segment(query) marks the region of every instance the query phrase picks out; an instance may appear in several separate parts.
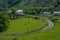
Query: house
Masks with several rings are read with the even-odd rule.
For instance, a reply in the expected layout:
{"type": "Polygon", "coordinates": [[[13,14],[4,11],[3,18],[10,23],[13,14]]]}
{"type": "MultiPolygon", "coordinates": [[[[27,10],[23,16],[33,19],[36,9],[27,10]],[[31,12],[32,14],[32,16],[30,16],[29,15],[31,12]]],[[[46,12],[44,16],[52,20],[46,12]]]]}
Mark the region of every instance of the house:
{"type": "Polygon", "coordinates": [[[51,13],[49,12],[43,12],[43,15],[47,16],[51,16],[51,13]]]}
{"type": "Polygon", "coordinates": [[[23,10],[18,10],[13,13],[12,14],[12,10],[8,10],[7,13],[10,17],[11,18],[15,17],[14,16],[18,17],[24,15],[23,12],[23,10]]]}
{"type": "Polygon", "coordinates": [[[17,16],[24,15],[23,10],[17,10],[16,13],[17,16]]]}
{"type": "Polygon", "coordinates": [[[53,14],[55,16],[60,16],[60,12],[56,11],[54,11],[53,14]]]}

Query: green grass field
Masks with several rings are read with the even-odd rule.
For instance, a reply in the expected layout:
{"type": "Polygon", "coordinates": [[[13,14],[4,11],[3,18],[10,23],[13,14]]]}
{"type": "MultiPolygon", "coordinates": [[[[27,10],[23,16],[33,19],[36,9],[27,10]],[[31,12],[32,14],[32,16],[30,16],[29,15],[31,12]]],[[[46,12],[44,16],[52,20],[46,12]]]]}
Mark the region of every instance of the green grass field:
{"type": "Polygon", "coordinates": [[[21,18],[14,20],[10,20],[10,22],[9,29],[5,32],[1,34],[14,34],[27,32],[27,28],[29,32],[30,31],[43,27],[44,25],[45,27],[46,22],[45,24],[45,21],[41,20],[36,20],[32,18],[28,18],[25,17],[21,18]]]}
{"type": "MultiPolygon", "coordinates": [[[[40,32],[32,34],[28,34],[30,35],[26,34],[25,36],[18,37],[14,37],[18,39],[16,40],[60,40],[60,20],[59,20],[56,22],[55,23],[54,27],[50,30],[44,32],[40,32]]],[[[22,20],[23,22],[23,19],[28,22],[27,23],[29,22],[26,20],[26,18],[14,20],[11,21],[12,24],[11,25],[15,23],[15,21],[19,20],[22,20]]],[[[13,40],[15,38],[0,38],[0,40],[13,40]]],[[[26,26],[29,26],[30,30],[34,30],[35,29],[40,27],[33,28],[35,27],[31,27],[31,29],[29,25],[26,26]]],[[[35,22],[40,23],[36,21],[38,20],[33,19],[29,19],[29,21],[32,20],[34,20],[33,24],[35,22]]],[[[42,19],[41,21],[40,19],[39,21],[43,23],[42,19]]],[[[8,32],[7,30],[6,33],[8,32]]],[[[13,33],[15,32],[10,32],[13,33]]],[[[23,32],[25,32],[24,30],[23,32]]],[[[18,22],[20,23],[19,21],[18,22]]],[[[22,24],[23,23],[21,23],[21,24],[22,24]]],[[[45,23],[44,22],[44,24],[45,24],[45,23]]],[[[31,25],[31,24],[30,23],[30,25],[31,25]]],[[[37,23],[37,25],[38,25],[38,24],[37,23]]],[[[41,23],[41,25],[42,25],[42,24],[41,23]]],[[[21,30],[21,29],[20,28],[20,30],[21,30]]],[[[17,33],[18,33],[18,32],[17,31],[17,33]]]]}
{"type": "MultiPolygon", "coordinates": [[[[21,37],[17,37],[16,36],[17,40],[60,40],[60,21],[56,22],[55,23],[54,29],[53,27],[51,30],[50,30],[43,32],[39,32],[34,34],[26,35],[21,37]]],[[[9,39],[11,38],[7,38],[6,40],[12,40],[14,38],[9,39]]],[[[0,40],[2,40],[6,39],[4,38],[2,39],[0,40]]]]}
{"type": "Polygon", "coordinates": [[[40,32],[39,34],[39,32],[34,34],[28,35],[22,37],[18,37],[18,40],[60,40],[60,21],[58,22],[56,22],[54,28],[53,28],[50,30],[44,32],[40,32]]]}
{"type": "MultiPolygon", "coordinates": [[[[27,28],[28,30],[29,31],[30,31],[44,27],[46,24],[46,22],[42,20],[39,19],[39,20],[36,19],[23,17],[24,18],[20,18],[15,20],[10,20],[9,28],[6,32],[0,33],[3,34],[15,34],[27,32],[27,28]]],[[[11,40],[11,38],[3,39],[5,38],[0,38],[0,40],[11,40]]]]}

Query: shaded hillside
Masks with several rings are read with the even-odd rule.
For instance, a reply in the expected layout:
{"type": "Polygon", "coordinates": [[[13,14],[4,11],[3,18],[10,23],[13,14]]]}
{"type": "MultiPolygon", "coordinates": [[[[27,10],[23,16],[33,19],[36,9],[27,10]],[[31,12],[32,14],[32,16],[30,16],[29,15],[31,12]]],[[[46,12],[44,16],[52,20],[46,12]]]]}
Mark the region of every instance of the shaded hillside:
{"type": "Polygon", "coordinates": [[[7,0],[7,2],[9,5],[9,7],[15,6],[21,2],[23,0],[7,0]]]}
{"type": "Polygon", "coordinates": [[[37,4],[47,5],[45,6],[49,5],[53,5],[54,4],[54,0],[30,0],[25,4],[28,5],[26,6],[31,5],[34,4],[32,5],[37,4]]]}
{"type": "Polygon", "coordinates": [[[30,7],[45,7],[54,6],[53,3],[54,5],[54,0],[25,0],[24,2],[24,0],[20,3],[19,4],[17,7],[18,9],[21,8],[19,9],[30,7]]]}
{"type": "Polygon", "coordinates": [[[6,8],[14,7],[15,6],[19,4],[22,0],[0,0],[0,10],[6,8]]]}
{"type": "Polygon", "coordinates": [[[50,5],[54,3],[54,1],[50,0],[0,0],[0,6],[4,7],[4,6],[8,7],[12,7],[17,5],[21,3],[23,4],[23,2],[27,2],[23,5],[27,5],[27,6],[35,4],[39,4],[50,5]]]}
{"type": "Polygon", "coordinates": [[[58,9],[60,8],[60,0],[0,0],[0,10],[5,8],[9,8],[13,7],[14,9],[14,7],[19,9],[23,9],[25,7],[26,9],[27,5],[29,7],[33,6],[31,7],[53,7],[53,6],[58,9]]]}
{"type": "Polygon", "coordinates": [[[0,0],[0,9],[2,9],[8,6],[8,3],[6,1],[8,0],[0,0]]]}

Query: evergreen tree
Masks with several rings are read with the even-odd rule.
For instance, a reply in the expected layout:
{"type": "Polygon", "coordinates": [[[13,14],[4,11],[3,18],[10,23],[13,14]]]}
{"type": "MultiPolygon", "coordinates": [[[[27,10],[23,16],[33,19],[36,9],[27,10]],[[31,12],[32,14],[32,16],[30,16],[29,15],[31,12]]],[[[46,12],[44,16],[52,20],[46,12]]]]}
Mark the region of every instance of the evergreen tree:
{"type": "Polygon", "coordinates": [[[6,14],[4,13],[0,13],[0,32],[3,32],[7,30],[8,28],[8,24],[9,22],[6,14]]]}

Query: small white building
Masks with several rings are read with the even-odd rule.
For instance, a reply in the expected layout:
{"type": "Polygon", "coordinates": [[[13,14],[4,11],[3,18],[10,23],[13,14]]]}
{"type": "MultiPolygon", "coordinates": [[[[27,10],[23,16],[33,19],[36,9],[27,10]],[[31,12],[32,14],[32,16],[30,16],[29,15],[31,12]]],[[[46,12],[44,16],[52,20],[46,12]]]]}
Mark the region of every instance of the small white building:
{"type": "Polygon", "coordinates": [[[12,10],[8,10],[7,13],[10,17],[11,18],[13,18],[13,15],[17,16],[15,17],[20,17],[20,16],[25,14],[23,14],[23,10],[18,10],[13,13],[12,14],[12,10]]]}
{"type": "Polygon", "coordinates": [[[47,16],[51,16],[51,13],[49,12],[43,12],[43,15],[47,16]]]}
{"type": "Polygon", "coordinates": [[[60,16],[60,12],[58,11],[54,11],[53,14],[55,16],[60,16]]]}
{"type": "Polygon", "coordinates": [[[17,10],[16,13],[16,15],[23,15],[23,13],[24,15],[23,10],[17,10]]]}

